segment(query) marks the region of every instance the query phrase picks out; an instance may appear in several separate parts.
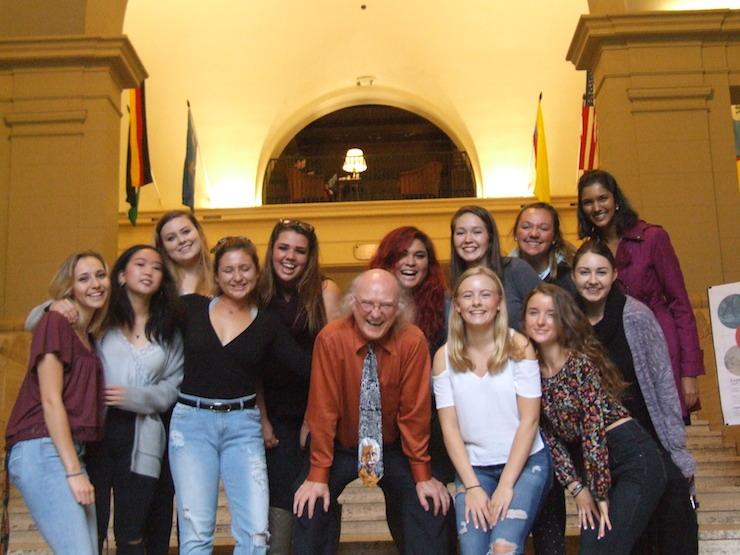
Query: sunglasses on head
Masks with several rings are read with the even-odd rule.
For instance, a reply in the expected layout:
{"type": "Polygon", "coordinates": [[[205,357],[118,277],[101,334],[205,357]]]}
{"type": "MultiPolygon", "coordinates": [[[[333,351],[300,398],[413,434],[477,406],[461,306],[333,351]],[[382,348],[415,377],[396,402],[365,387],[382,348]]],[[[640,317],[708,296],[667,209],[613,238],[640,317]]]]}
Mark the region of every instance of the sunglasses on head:
{"type": "Polygon", "coordinates": [[[277,224],[283,227],[290,228],[300,230],[308,234],[314,234],[314,226],[306,222],[300,220],[294,219],[280,219],[277,224]]]}

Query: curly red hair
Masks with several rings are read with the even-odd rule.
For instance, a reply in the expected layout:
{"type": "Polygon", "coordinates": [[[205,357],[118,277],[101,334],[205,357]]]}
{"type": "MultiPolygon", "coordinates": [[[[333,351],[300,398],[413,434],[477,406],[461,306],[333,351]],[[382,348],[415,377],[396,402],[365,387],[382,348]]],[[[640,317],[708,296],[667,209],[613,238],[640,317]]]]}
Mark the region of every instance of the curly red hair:
{"type": "Polygon", "coordinates": [[[409,292],[415,308],[415,323],[424,333],[429,343],[434,344],[437,340],[444,326],[444,312],[446,284],[443,270],[437,258],[433,243],[427,235],[416,227],[404,226],[395,229],[386,234],[382,240],[375,254],[368,264],[368,269],[381,268],[393,273],[397,262],[416,238],[423,243],[428,253],[428,269],[427,276],[421,284],[409,292]]]}

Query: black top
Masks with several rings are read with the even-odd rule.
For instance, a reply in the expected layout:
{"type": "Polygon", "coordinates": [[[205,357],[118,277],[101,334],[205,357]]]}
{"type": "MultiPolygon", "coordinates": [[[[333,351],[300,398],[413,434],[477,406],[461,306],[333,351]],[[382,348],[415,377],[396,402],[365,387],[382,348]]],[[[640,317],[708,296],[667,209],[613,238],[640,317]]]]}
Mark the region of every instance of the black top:
{"type": "MultiPolygon", "coordinates": [[[[280,364],[276,362],[265,372],[264,383],[265,403],[269,419],[280,418],[286,418],[302,421],[306,409],[309,384],[309,376],[299,377],[292,368],[280,364]]],[[[315,336],[309,332],[307,314],[296,292],[287,300],[278,292],[271,300],[267,308],[279,317],[301,349],[310,357],[312,353],[315,336]]]]}
{"type": "Polygon", "coordinates": [[[254,394],[257,376],[275,359],[303,379],[307,379],[310,369],[310,356],[298,347],[277,315],[268,311],[259,311],[248,327],[226,345],[222,345],[210,321],[209,312],[210,299],[196,294],[182,296],[186,308],[187,320],[184,336],[184,377],[181,388],[182,393],[213,399],[232,399],[254,394]]]}
{"type": "Polygon", "coordinates": [[[558,286],[569,292],[575,298],[577,295],[577,291],[572,280],[572,268],[564,261],[557,264],[557,276],[553,279],[550,274],[544,281],[558,286]]]}
{"type": "Polygon", "coordinates": [[[626,301],[626,297],[614,287],[608,295],[602,320],[593,326],[595,334],[607,349],[610,358],[619,369],[623,378],[629,385],[625,391],[621,400],[630,413],[655,440],[658,445],[660,444],[636,376],[633,361],[633,356],[625,335],[623,314],[626,301]]]}

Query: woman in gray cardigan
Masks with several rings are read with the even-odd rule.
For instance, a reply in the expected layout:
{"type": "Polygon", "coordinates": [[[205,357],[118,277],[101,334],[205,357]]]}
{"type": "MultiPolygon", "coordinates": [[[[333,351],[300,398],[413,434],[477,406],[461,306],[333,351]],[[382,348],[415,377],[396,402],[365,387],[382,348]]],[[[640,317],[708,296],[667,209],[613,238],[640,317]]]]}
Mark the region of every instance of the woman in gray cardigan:
{"type": "MultiPolygon", "coordinates": [[[[98,546],[101,553],[107,533],[110,511],[111,489],[114,494],[114,532],[118,554],[145,554],[143,539],[145,522],[159,475],[166,442],[165,430],[159,414],[174,404],[183,375],[183,345],[179,327],[181,316],[179,300],[173,279],[167,270],[158,251],[150,245],[135,245],[126,250],[118,259],[112,269],[110,303],[103,326],[104,332],[95,347],[104,367],[106,416],[104,440],[88,444],[85,459],[89,476],[95,490],[98,531],[98,546]]],[[[44,310],[55,310],[74,320],[77,316],[63,300],[33,310],[27,321],[27,327],[35,324],[44,310]]]]}
{"type": "Polygon", "coordinates": [[[579,302],[599,338],[629,385],[622,400],[632,415],[653,437],[660,449],[668,478],[666,488],[652,517],[637,545],[635,552],[648,553],[697,554],[698,550],[698,528],[696,515],[693,478],[696,464],[686,445],[686,438],[679,400],[666,343],[661,329],[651,310],[636,299],[622,294],[614,285],[617,275],[613,254],[606,244],[600,241],[588,240],[577,250],[573,265],[573,278],[579,297],[579,302]]]}

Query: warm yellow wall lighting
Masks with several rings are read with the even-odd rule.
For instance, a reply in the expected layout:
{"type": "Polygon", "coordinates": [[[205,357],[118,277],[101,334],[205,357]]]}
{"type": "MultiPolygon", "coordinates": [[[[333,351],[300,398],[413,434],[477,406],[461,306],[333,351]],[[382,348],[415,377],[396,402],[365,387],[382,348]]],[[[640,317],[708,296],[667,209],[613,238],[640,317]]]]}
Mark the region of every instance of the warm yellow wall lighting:
{"type": "Polygon", "coordinates": [[[254,205],[253,193],[254,189],[254,184],[249,182],[245,177],[239,176],[228,176],[219,179],[207,186],[204,200],[207,208],[229,208],[249,206],[254,205]]]}
{"type": "Polygon", "coordinates": [[[528,196],[532,194],[529,187],[530,175],[529,169],[517,166],[500,166],[496,167],[483,169],[484,180],[483,184],[484,196],[489,198],[496,197],[511,197],[528,196]]]}
{"type": "Polygon", "coordinates": [[[720,9],[736,9],[740,8],[740,0],[665,0],[659,9],[664,10],[697,10],[720,9]]]}

